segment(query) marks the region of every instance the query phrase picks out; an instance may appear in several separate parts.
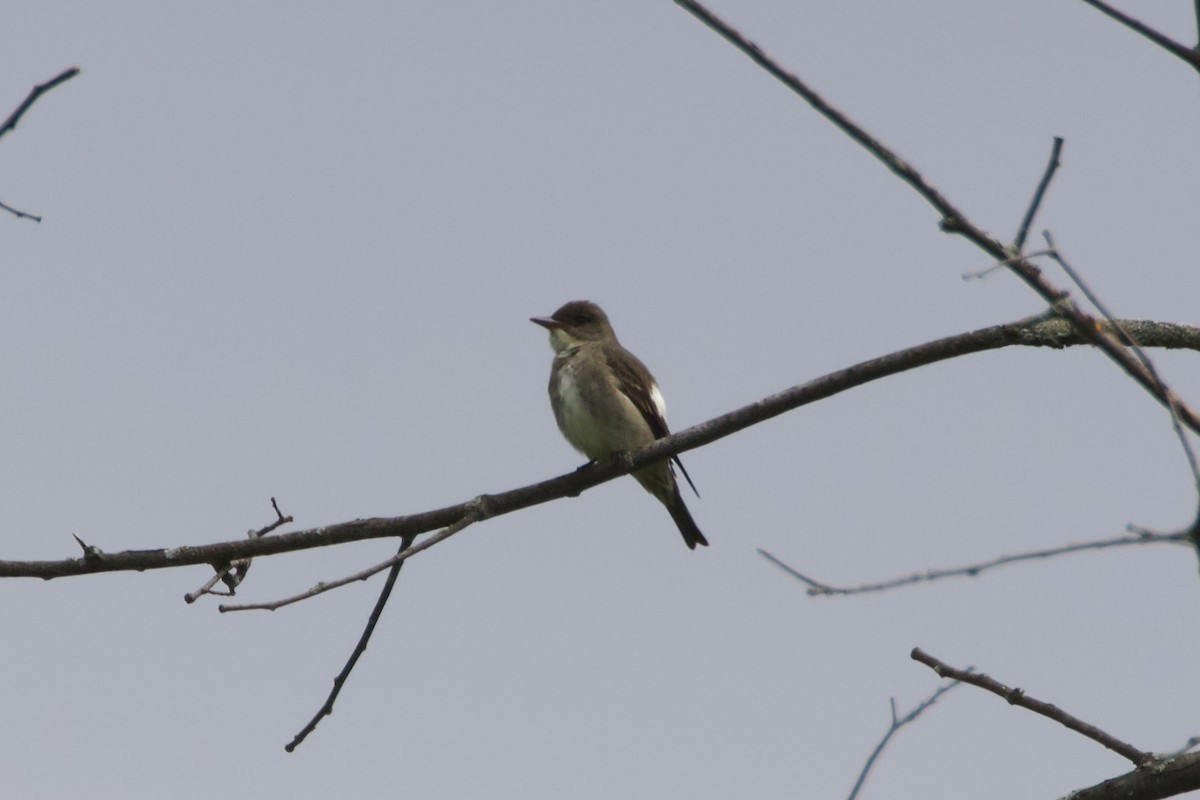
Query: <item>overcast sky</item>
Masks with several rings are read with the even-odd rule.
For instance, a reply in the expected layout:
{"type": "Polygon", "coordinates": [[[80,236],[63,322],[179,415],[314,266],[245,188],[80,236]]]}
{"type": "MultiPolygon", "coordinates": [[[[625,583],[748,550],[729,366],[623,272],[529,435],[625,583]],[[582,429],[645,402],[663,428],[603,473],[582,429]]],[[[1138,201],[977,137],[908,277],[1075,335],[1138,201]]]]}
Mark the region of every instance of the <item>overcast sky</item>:
{"type": "MultiPolygon", "coordinates": [[[[551,356],[545,331],[526,321],[582,297],[604,306],[623,342],[657,374],[676,430],[866,358],[1044,310],[1037,297],[1007,273],[964,283],[961,274],[990,266],[976,249],[937,230],[937,214],[868,155],[673,2],[139,3],[8,0],[0,27],[0,118],[39,83],[76,64],[83,74],[44,96],[0,145],[0,201],[45,218],[41,225],[0,213],[0,479],[5,510],[0,559],[74,558],[74,534],[107,551],[226,541],[271,521],[270,497],[302,527],[421,511],[569,472],[582,462],[556,431],[545,391],[551,356]]],[[[629,479],[477,526],[412,560],[334,714],[292,755],[282,749],[319,706],[360,632],[381,585],[377,578],[277,612],[217,613],[215,600],[181,601],[208,578],[204,568],[0,584],[0,739],[6,796],[17,798],[403,797],[586,798],[844,797],[889,721],[889,697],[905,712],[940,684],[908,655],[913,646],[1019,686],[1147,750],[1172,750],[1200,731],[1197,557],[1183,547],[1108,551],[878,595],[818,600],[755,553],[759,547],[823,581],[853,583],[1121,533],[1128,522],[1173,531],[1191,520],[1196,494],[1165,412],[1097,352],[1080,349],[979,354],[893,377],[809,406],[683,456],[703,496],[687,502],[712,547],[688,552],[663,508],[629,479]]],[[[1011,240],[1057,134],[1066,138],[1063,163],[1039,221],[1119,316],[1196,323],[1200,98],[1195,71],[1075,0],[880,2],[721,0],[712,7],[915,165],[981,226],[1011,240]]],[[[958,688],[891,744],[862,797],[1055,797],[1130,769],[1102,747],[973,688],[958,688]]],[[[374,564],[395,550],[385,541],[258,560],[238,599],[269,601],[374,564]]],[[[1190,4],[1125,0],[1122,6],[1190,45],[1197,35],[1190,4]]],[[[1162,372],[1185,397],[1200,401],[1196,355],[1159,354],[1162,372]]]]}

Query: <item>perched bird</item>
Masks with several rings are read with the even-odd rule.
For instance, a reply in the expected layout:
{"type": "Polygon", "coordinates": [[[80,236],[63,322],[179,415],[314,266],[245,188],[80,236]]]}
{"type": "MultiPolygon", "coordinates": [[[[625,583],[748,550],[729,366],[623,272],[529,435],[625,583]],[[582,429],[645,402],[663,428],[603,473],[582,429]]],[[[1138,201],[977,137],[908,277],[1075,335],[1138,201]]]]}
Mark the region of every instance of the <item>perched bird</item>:
{"type": "MultiPolygon", "coordinates": [[[[616,452],[639,449],[670,433],[665,418],[665,404],[655,380],[643,363],[620,344],[603,310],[589,301],[571,301],[547,317],[533,317],[531,321],[549,330],[550,344],[555,352],[549,385],[549,397],[558,426],[570,445],[594,461],[616,452]]],[[[689,548],[709,544],[691,517],[680,493],[671,462],[677,464],[690,485],[695,488],[677,456],[636,470],[632,475],[649,492],[666,506],[689,548]]]]}

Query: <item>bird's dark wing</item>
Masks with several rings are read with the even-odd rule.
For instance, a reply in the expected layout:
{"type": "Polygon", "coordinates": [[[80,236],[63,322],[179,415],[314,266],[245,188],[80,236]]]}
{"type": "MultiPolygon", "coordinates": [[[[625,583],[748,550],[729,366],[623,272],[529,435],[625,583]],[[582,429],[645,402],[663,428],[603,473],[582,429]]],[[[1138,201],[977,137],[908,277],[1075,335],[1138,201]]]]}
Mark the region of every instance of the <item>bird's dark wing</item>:
{"type": "MultiPolygon", "coordinates": [[[[611,372],[616,378],[619,389],[633,404],[641,414],[657,440],[671,434],[663,412],[651,391],[657,390],[657,384],[650,372],[639,359],[619,345],[605,347],[605,358],[611,372]]],[[[699,497],[698,491],[678,456],[672,456],[671,460],[677,465],[695,494],[699,497]]],[[[661,394],[657,400],[661,403],[661,394]]]]}

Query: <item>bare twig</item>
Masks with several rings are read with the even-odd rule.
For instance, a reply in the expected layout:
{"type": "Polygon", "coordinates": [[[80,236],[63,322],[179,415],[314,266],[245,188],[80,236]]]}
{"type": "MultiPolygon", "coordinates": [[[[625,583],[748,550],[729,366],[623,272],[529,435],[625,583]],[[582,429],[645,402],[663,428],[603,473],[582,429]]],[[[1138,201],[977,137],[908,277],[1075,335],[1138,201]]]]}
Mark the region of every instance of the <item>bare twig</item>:
{"type": "MultiPolygon", "coordinates": [[[[284,749],[290,753],[306,739],[324,717],[332,714],[334,705],[346,681],[358,660],[365,651],[383,609],[386,605],[404,562],[403,559],[393,565],[360,638],[343,668],[334,679],[333,687],[323,705],[304,727],[284,749]]],[[[409,535],[402,537],[399,553],[411,546],[413,537],[409,535]]]]}
{"type": "MultiPolygon", "coordinates": [[[[1143,36],[1170,53],[1180,58],[1193,67],[1200,71],[1200,54],[1175,41],[1104,2],[1100,0],[1082,0],[1087,4],[1098,10],[1128,28],[1143,36]]],[[[1198,4],[1197,13],[1200,18],[1200,4],[1198,4]]]]}
{"type": "Polygon", "coordinates": [[[897,718],[896,707],[894,697],[890,702],[892,720],[888,730],[868,758],[853,788],[848,796],[848,800],[855,800],[858,794],[875,762],[892,738],[902,727],[914,721],[927,709],[938,701],[942,695],[959,685],[957,680],[940,687],[930,696],[902,718],[897,718]]]}
{"type": "Polygon", "coordinates": [[[65,70],[54,78],[42,84],[35,85],[27,97],[10,115],[0,126],[0,139],[11,130],[15,129],[20,119],[39,97],[44,93],[79,74],[80,70],[78,67],[72,67],[65,70]]]}
{"type": "MultiPolygon", "coordinates": [[[[1031,259],[1043,256],[1049,255],[1049,250],[1040,250],[1027,253],[1019,253],[1014,257],[997,262],[985,268],[964,272],[961,276],[964,281],[984,279],[996,272],[1008,268],[1011,261],[1021,259],[1031,259]]],[[[1044,318],[1057,316],[1052,309],[1045,312],[1044,318]]]]}
{"type": "MultiPolygon", "coordinates": [[[[943,231],[963,236],[996,261],[1007,261],[1007,268],[1018,276],[1061,316],[1069,321],[1084,338],[1101,350],[1162,404],[1169,405],[1170,401],[1162,392],[1159,384],[1121,343],[1075,304],[1068,293],[1047,281],[1039,268],[1027,259],[1013,258],[1014,254],[1004,244],[974,224],[915,169],[877,139],[823,99],[795,75],[786,70],[754,44],[695,0],[674,0],[736,47],[807,102],[833,124],[866,149],[938,211],[942,217],[940,226],[943,231]]],[[[1200,415],[1181,405],[1179,411],[1183,424],[1200,434],[1200,415]]]]}
{"type": "Polygon", "coordinates": [[[1013,246],[1014,253],[1019,255],[1023,251],[1029,230],[1042,202],[1049,185],[1060,165],[1060,155],[1064,142],[1063,138],[1055,136],[1053,140],[1052,152],[1049,161],[1025,215],[1019,227],[1013,246]]]}
{"type": "Polygon", "coordinates": [[[13,214],[18,218],[23,218],[30,219],[38,223],[42,222],[42,217],[40,216],[24,212],[0,202],[0,208],[13,214]]]}
{"type": "Polygon", "coordinates": [[[977,686],[995,694],[1013,705],[1020,706],[1047,717],[1119,754],[1132,762],[1135,766],[1142,767],[1151,763],[1155,760],[1151,753],[1141,751],[1090,724],[1078,719],[1052,704],[1027,696],[1022,689],[1008,687],[983,674],[954,668],[918,648],[913,648],[911,658],[933,669],[940,677],[948,678],[977,686]]]}
{"type": "MultiPolygon", "coordinates": [[[[189,605],[205,594],[221,594],[227,596],[234,596],[237,588],[245,578],[252,561],[250,558],[240,558],[221,564],[214,564],[214,575],[199,589],[185,595],[184,599],[189,605]],[[213,588],[219,580],[228,588],[228,592],[216,592],[213,588]]],[[[271,497],[271,505],[277,516],[275,521],[260,529],[249,531],[247,535],[250,539],[257,539],[284,525],[293,522],[293,518],[282,514],[274,497],[271,497]]]]}
{"type": "MultiPolygon", "coordinates": [[[[9,131],[15,129],[19,121],[26,112],[41,95],[78,74],[80,70],[75,66],[64,71],[54,78],[42,84],[35,85],[23,102],[18,106],[0,126],[0,138],[4,137],[9,131]]],[[[6,204],[0,202],[0,208],[14,215],[19,219],[30,219],[39,224],[43,217],[22,211],[6,204]]]]}
{"type": "Polygon", "coordinates": [[[1135,355],[1141,362],[1147,371],[1158,383],[1162,392],[1168,401],[1167,408],[1171,416],[1173,428],[1181,445],[1193,476],[1193,480],[1200,501],[1200,467],[1190,442],[1180,420],[1180,412],[1181,401],[1160,376],[1152,361],[1144,351],[1125,331],[1106,306],[1068,263],[1059,251],[1050,231],[1044,231],[1043,236],[1049,248],[1049,257],[1059,265],[1084,295],[1109,323],[1119,335],[1122,341],[1135,355]]]}
{"type": "MultiPolygon", "coordinates": [[[[707,444],[788,411],[887,376],[959,356],[1010,346],[1061,348],[1089,343],[1087,339],[1064,320],[1036,317],[948,337],[860,363],[788,389],[655,442],[620,459],[608,459],[543,482],[487,496],[486,512],[480,521],[566,496],[573,496],[640,467],[707,444]]],[[[242,539],[212,544],[108,553],[91,560],[80,558],[51,561],[0,561],[0,578],[31,577],[44,579],[116,571],[139,571],[215,563],[367,540],[431,532],[453,524],[476,507],[473,500],[452,506],[400,517],[362,519],[256,539],[242,539]]],[[[1200,350],[1200,327],[1145,321],[1122,321],[1122,327],[1143,346],[1200,350]]]]}
{"type": "Polygon", "coordinates": [[[1165,533],[1138,532],[1131,528],[1131,532],[1127,535],[998,557],[990,560],[960,567],[932,569],[886,580],[845,587],[833,586],[808,577],[764,550],[757,550],[767,560],[806,585],[808,596],[852,595],[884,591],[915,584],[932,582],[948,578],[965,577],[977,577],[980,573],[1002,566],[1025,561],[1040,560],[1077,552],[1135,545],[1166,543],[1188,545],[1192,542],[1190,532],[1165,533]]]}
{"type": "MultiPolygon", "coordinates": [[[[390,560],[390,571],[366,626],[357,644],[343,668],[335,678],[332,690],[319,710],[284,749],[291,753],[312,732],[324,717],[332,714],[334,704],[351,672],[365,650],[397,579],[400,571],[409,556],[450,536],[486,515],[486,501],[481,498],[474,501],[474,507],[459,521],[418,545],[414,545],[415,534],[403,535],[397,554],[390,560]]],[[[352,577],[341,584],[350,582],[352,577]]]]}
{"type": "Polygon", "coordinates": [[[458,521],[417,544],[410,544],[388,559],[354,574],[336,580],[319,583],[308,590],[293,596],[276,601],[263,603],[232,605],[221,604],[219,609],[222,613],[249,610],[268,610],[272,611],[358,581],[364,581],[386,569],[393,568],[402,563],[410,557],[459,532],[478,520],[478,515],[468,514],[458,521]]]}

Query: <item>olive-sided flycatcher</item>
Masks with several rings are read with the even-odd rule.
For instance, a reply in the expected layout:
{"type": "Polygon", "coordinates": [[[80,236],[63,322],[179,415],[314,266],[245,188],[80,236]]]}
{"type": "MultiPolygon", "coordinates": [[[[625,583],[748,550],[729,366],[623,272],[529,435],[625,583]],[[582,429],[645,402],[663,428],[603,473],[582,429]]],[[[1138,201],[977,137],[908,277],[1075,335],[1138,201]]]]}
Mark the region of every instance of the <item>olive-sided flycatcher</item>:
{"type": "MultiPolygon", "coordinates": [[[[560,307],[551,317],[534,317],[531,321],[548,329],[554,354],[548,393],[559,429],[570,444],[593,461],[616,452],[639,449],[670,433],[665,418],[665,404],[655,380],[643,363],[620,344],[604,312],[595,303],[574,300],[560,307]]],[[[632,473],[638,482],[666,506],[689,548],[708,544],[683,502],[671,462],[677,464],[694,491],[694,486],[677,456],[641,468],[632,473]]]]}

